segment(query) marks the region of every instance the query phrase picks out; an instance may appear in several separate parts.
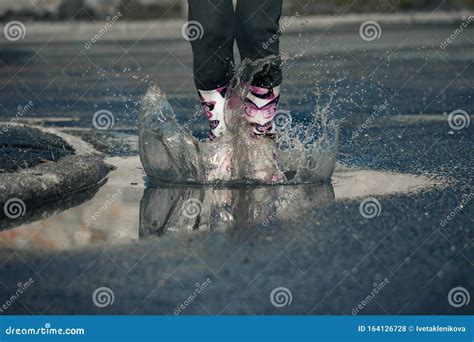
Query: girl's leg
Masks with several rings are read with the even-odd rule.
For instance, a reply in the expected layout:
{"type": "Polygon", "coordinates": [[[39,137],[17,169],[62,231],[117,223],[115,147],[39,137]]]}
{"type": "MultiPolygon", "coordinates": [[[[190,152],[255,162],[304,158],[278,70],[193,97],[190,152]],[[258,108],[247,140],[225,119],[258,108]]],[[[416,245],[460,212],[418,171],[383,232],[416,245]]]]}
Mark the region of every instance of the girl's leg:
{"type": "Polygon", "coordinates": [[[211,140],[222,134],[224,126],[223,114],[224,112],[224,102],[226,87],[233,75],[234,12],[232,0],[207,0],[203,1],[193,0],[189,0],[189,25],[195,25],[202,27],[202,37],[198,39],[191,39],[191,43],[193,52],[193,67],[195,84],[198,90],[201,101],[208,117],[211,128],[210,136],[211,140]]]}
{"type": "MultiPolygon", "coordinates": [[[[264,1],[248,0],[238,0],[236,12],[236,37],[242,60],[246,59],[255,60],[271,56],[279,56],[279,21],[281,16],[282,0],[268,0],[264,1]]],[[[273,119],[275,115],[280,93],[280,85],[282,78],[280,62],[277,58],[265,66],[262,71],[255,75],[244,107],[247,121],[253,126],[253,134],[259,136],[274,136],[274,128],[273,119]]]]}

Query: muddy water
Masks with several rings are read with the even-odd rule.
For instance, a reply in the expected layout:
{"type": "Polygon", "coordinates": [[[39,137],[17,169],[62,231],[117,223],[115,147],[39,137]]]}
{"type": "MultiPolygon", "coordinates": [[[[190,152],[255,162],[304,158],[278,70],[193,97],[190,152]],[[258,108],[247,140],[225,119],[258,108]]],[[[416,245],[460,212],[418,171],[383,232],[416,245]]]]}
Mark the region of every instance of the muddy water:
{"type": "Polygon", "coordinates": [[[76,207],[69,209],[49,218],[0,232],[0,245],[15,250],[57,251],[71,249],[92,248],[101,246],[136,242],[142,239],[156,238],[164,234],[191,234],[196,231],[202,231],[235,229],[245,226],[255,226],[259,228],[270,226],[283,226],[304,220],[304,214],[311,210],[323,208],[335,201],[359,201],[368,196],[383,196],[396,193],[408,193],[435,186],[434,182],[425,176],[365,170],[336,166],[331,184],[252,187],[218,188],[208,186],[192,187],[146,187],[146,179],[139,157],[116,158],[108,159],[109,163],[114,165],[118,168],[110,173],[108,181],[98,192],[95,197],[76,207]]]}

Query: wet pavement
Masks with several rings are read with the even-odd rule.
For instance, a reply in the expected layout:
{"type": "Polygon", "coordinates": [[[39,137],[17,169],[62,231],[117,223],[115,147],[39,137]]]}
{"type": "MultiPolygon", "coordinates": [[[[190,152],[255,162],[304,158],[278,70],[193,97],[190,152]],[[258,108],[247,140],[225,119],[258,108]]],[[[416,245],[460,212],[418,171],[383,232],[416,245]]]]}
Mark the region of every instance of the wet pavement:
{"type": "MultiPolygon", "coordinates": [[[[301,55],[286,62],[281,109],[290,110],[295,123],[305,118],[319,102],[331,102],[331,117],[341,121],[341,144],[339,161],[331,184],[242,188],[184,187],[151,187],[147,182],[137,156],[136,124],[139,99],[152,80],[165,90],[181,122],[186,122],[196,110],[197,100],[192,82],[189,43],[179,39],[103,42],[86,51],[81,43],[53,40],[40,43],[0,43],[0,67],[1,89],[0,120],[9,122],[17,113],[19,104],[35,103],[19,120],[51,126],[82,137],[109,156],[108,162],[117,167],[103,186],[81,197],[82,203],[59,207],[36,221],[0,231],[0,303],[8,303],[5,313],[14,314],[361,314],[472,314],[473,302],[453,306],[450,290],[459,287],[474,295],[473,260],[473,124],[451,128],[447,116],[457,109],[473,114],[474,54],[474,29],[466,29],[446,50],[438,47],[457,26],[384,26],[381,37],[368,43],[359,38],[358,27],[284,35],[282,51],[301,55]],[[93,114],[102,109],[112,112],[113,126],[99,131],[93,124],[93,114]],[[13,301],[10,296],[31,277],[34,284],[13,301]]],[[[191,123],[202,130],[206,122],[200,119],[191,123]]]]}
{"type": "Polygon", "coordinates": [[[55,161],[64,156],[72,154],[73,148],[57,136],[27,127],[16,127],[0,126],[0,130],[3,134],[0,135],[0,172],[13,172],[22,169],[26,169],[37,165],[43,162],[48,162],[55,161]]]}

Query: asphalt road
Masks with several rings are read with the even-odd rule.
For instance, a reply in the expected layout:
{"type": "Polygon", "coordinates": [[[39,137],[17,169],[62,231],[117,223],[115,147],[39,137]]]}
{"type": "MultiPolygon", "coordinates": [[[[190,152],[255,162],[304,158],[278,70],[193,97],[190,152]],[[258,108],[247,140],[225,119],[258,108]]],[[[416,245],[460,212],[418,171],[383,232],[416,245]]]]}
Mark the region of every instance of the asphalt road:
{"type": "MultiPolygon", "coordinates": [[[[262,229],[262,221],[247,221],[228,230],[197,231],[177,234],[155,234],[128,244],[107,244],[72,250],[36,250],[0,245],[0,303],[7,302],[17,289],[17,284],[32,278],[35,283],[3,311],[13,314],[172,314],[257,314],[355,314],[377,314],[473,314],[473,300],[456,305],[451,290],[460,287],[474,296],[473,194],[473,123],[461,129],[449,127],[448,114],[454,111],[474,112],[474,29],[468,27],[443,50],[439,46],[458,26],[426,25],[383,26],[381,36],[373,41],[362,41],[357,27],[287,33],[282,40],[282,50],[292,57],[286,62],[281,108],[291,111],[295,122],[306,118],[316,105],[330,103],[331,118],[341,121],[341,149],[339,159],[343,164],[367,169],[425,175],[441,184],[415,192],[376,197],[380,203],[379,215],[371,219],[363,217],[358,209],[362,199],[331,200],[277,220],[268,228],[262,229]],[[114,303],[103,308],[93,303],[93,292],[100,287],[108,287],[113,293],[114,303]],[[284,286],[283,305],[271,300],[273,290],[284,286]],[[387,106],[378,112],[373,106],[387,106]]],[[[7,121],[14,117],[18,107],[31,101],[35,104],[22,118],[55,118],[54,125],[79,131],[99,148],[113,155],[133,155],[137,152],[116,143],[113,134],[136,135],[138,100],[152,80],[166,91],[179,118],[184,121],[197,104],[191,73],[191,55],[188,43],[180,39],[130,41],[124,37],[118,41],[103,41],[87,51],[81,42],[56,41],[18,44],[2,42],[0,46],[0,120],[7,121]],[[111,132],[99,133],[92,125],[92,114],[103,109],[113,112],[115,122],[111,132]]],[[[205,128],[203,119],[196,127],[205,128]]]]}

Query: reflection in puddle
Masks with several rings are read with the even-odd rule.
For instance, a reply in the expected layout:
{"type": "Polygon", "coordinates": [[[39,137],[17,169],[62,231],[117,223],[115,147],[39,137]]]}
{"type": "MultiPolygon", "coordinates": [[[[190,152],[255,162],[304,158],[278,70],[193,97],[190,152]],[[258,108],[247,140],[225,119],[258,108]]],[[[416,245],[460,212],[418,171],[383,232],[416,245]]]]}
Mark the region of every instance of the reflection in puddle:
{"type": "Polygon", "coordinates": [[[260,225],[265,227],[273,225],[277,220],[281,224],[286,221],[301,217],[309,210],[324,206],[334,201],[334,194],[333,187],[329,184],[315,186],[279,186],[252,188],[220,189],[210,188],[149,188],[145,190],[141,203],[140,218],[140,237],[145,237],[149,235],[162,235],[167,232],[174,232],[224,230],[236,229],[246,226],[260,225]]]}
{"type": "Polygon", "coordinates": [[[21,250],[27,249],[49,251],[86,248],[103,245],[127,243],[147,237],[151,238],[168,233],[187,233],[191,231],[228,230],[251,226],[283,226],[305,221],[305,216],[309,211],[322,208],[334,201],[353,200],[357,201],[370,195],[381,196],[396,193],[407,193],[434,186],[435,182],[423,176],[356,169],[337,166],[331,184],[229,188],[231,189],[207,187],[175,187],[145,188],[144,181],[144,173],[138,157],[118,158],[109,158],[107,162],[118,167],[110,173],[108,182],[98,191],[94,198],[82,204],[45,219],[0,232],[0,247],[21,250]]]}

